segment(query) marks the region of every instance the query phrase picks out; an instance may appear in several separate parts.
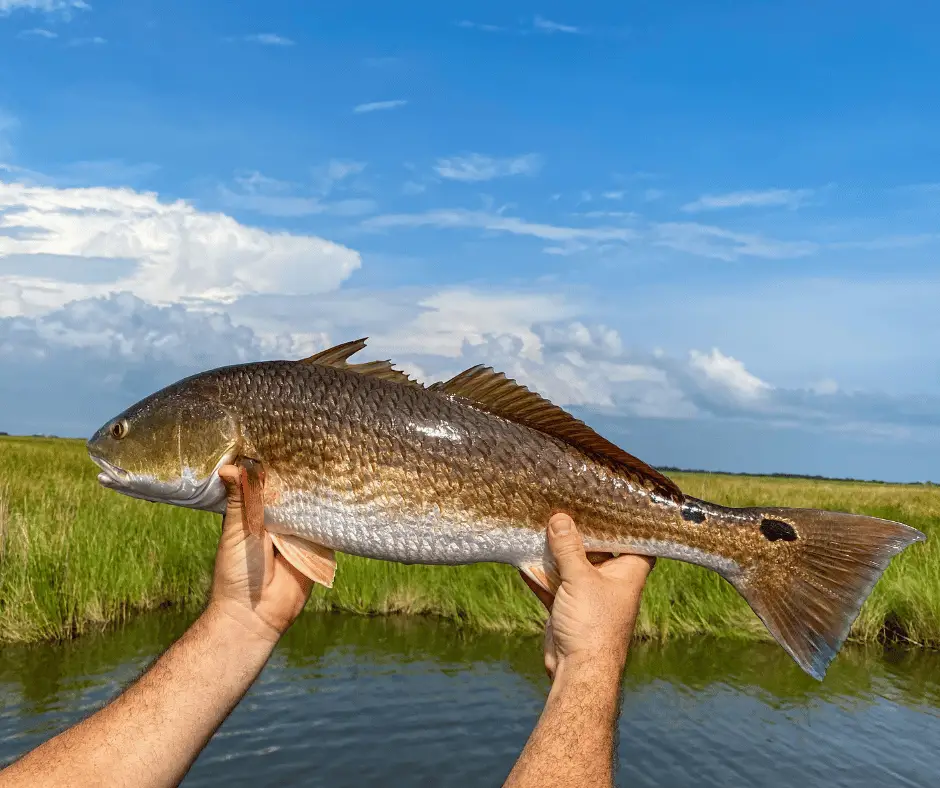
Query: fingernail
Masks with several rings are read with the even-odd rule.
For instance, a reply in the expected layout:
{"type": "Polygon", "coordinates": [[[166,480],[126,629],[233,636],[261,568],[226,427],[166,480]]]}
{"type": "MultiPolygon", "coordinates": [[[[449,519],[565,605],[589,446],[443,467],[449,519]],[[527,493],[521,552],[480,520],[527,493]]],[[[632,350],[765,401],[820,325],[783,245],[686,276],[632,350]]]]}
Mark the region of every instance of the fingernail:
{"type": "Polygon", "coordinates": [[[573,524],[571,518],[566,515],[556,515],[551,519],[550,524],[553,533],[557,536],[563,536],[568,534],[573,524]]]}

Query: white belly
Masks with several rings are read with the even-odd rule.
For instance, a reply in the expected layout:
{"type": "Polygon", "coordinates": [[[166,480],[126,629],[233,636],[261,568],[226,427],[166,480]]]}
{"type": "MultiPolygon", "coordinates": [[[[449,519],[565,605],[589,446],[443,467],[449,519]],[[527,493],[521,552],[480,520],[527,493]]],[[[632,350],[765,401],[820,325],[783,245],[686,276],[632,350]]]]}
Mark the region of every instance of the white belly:
{"type": "Polygon", "coordinates": [[[520,565],[542,558],[545,548],[545,535],[525,528],[458,517],[445,517],[438,509],[422,515],[403,514],[377,502],[367,504],[345,501],[338,497],[324,498],[305,493],[290,493],[278,505],[265,507],[265,526],[273,532],[295,534],[344,553],[405,563],[446,564],[462,564],[480,562],[496,562],[520,565]]]}

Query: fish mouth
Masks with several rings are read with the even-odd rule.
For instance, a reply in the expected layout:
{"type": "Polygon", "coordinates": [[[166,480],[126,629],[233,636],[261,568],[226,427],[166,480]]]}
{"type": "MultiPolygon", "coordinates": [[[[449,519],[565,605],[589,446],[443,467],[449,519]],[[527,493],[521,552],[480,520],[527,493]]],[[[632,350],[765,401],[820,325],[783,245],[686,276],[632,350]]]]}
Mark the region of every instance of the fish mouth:
{"type": "Polygon", "coordinates": [[[220,458],[213,470],[205,479],[196,478],[188,468],[184,469],[182,478],[176,483],[168,483],[149,476],[136,476],[99,456],[90,453],[90,458],[103,471],[97,475],[98,482],[105,488],[114,490],[127,496],[143,500],[217,512],[223,512],[225,507],[226,491],[223,483],[217,474],[221,467],[232,462],[234,457],[234,451],[229,451],[220,458]]]}
{"type": "Polygon", "coordinates": [[[105,487],[113,489],[124,489],[130,485],[131,481],[131,477],[129,473],[121,468],[96,455],[91,454],[89,458],[103,471],[97,475],[98,482],[105,487]]]}

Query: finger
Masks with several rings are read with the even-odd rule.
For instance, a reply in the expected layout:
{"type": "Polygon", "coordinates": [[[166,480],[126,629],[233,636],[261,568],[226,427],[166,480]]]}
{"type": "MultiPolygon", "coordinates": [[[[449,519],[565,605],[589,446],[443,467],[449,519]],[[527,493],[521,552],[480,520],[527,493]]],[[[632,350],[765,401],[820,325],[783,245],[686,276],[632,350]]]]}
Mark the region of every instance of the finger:
{"type": "Polygon", "coordinates": [[[600,570],[604,576],[631,585],[644,583],[655,565],[655,557],[644,556],[631,554],[624,554],[603,564],[600,570]]]}
{"type": "Polygon", "coordinates": [[[570,516],[559,513],[552,516],[549,522],[548,537],[549,546],[555,559],[559,574],[563,580],[570,580],[592,567],[587,558],[580,534],[570,516]]]}
{"type": "Polygon", "coordinates": [[[240,481],[239,470],[235,465],[227,464],[219,468],[218,474],[225,487],[229,505],[237,502],[240,506],[242,494],[240,481]]]}
{"type": "Polygon", "coordinates": [[[554,596],[524,573],[520,569],[520,575],[526,584],[548,611],[550,611],[554,600],[554,596]]]}

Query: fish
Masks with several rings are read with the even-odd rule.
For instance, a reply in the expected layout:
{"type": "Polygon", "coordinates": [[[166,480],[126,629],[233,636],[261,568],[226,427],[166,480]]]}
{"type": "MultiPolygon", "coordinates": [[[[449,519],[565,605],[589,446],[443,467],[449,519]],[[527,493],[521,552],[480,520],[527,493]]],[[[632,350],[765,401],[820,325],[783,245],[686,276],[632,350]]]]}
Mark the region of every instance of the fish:
{"type": "Polygon", "coordinates": [[[589,554],[631,553],[690,562],[716,572],[740,593],[774,638],[803,670],[820,681],[841,647],[866,598],[894,556],[926,536],[906,524],[858,514],[822,510],[765,506],[730,508],[684,494],[672,479],[630,454],[557,405],[489,366],[476,365],[445,381],[423,385],[387,361],[349,362],[367,343],[360,338],[298,360],[259,361],[216,368],[187,377],[142,399],[103,425],[86,443],[102,486],[132,497],[218,513],[225,512],[226,492],[217,472],[224,464],[238,464],[253,531],[267,530],[280,554],[311,580],[331,588],[336,572],[336,552],[410,564],[464,564],[487,562],[510,564],[552,594],[561,582],[545,536],[550,515],[563,510],[575,520],[589,554]]]}

